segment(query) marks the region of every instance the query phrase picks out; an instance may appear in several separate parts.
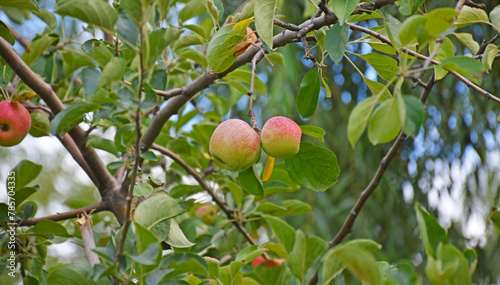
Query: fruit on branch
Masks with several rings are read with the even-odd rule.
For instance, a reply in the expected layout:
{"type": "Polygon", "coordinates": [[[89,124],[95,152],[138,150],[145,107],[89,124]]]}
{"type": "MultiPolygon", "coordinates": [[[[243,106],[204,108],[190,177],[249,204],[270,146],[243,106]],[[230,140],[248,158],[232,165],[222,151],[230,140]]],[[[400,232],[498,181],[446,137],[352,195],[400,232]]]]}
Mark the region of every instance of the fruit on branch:
{"type": "Polygon", "coordinates": [[[267,154],[275,158],[284,159],[292,157],[299,151],[300,145],[300,140],[302,133],[300,127],[292,120],[288,118],[280,116],[276,116],[268,120],[264,125],[261,132],[261,137],[262,147],[267,154]]]}
{"type": "Polygon", "coordinates": [[[197,216],[201,219],[204,224],[208,225],[212,225],[214,221],[218,216],[217,214],[217,210],[215,206],[208,204],[206,204],[199,207],[196,212],[196,216],[197,216]]]}
{"type": "Polygon", "coordinates": [[[262,265],[266,268],[277,268],[281,267],[284,261],[284,259],[278,258],[274,258],[267,260],[262,257],[263,256],[258,256],[251,262],[251,266],[255,268],[256,267],[260,264],[264,264],[262,265]]]}
{"type": "Polygon", "coordinates": [[[17,102],[7,101],[2,101],[0,104],[0,146],[5,146],[7,147],[16,145],[20,143],[25,137],[28,133],[30,129],[31,123],[31,119],[30,115],[28,111],[24,106],[17,102]]]}
{"type": "Polygon", "coordinates": [[[209,149],[214,159],[224,168],[233,171],[242,171],[247,169],[259,160],[261,153],[261,146],[259,136],[250,125],[243,121],[238,119],[230,119],[220,124],[215,130],[210,140],[209,149]]]}
{"type": "Polygon", "coordinates": [[[251,266],[255,268],[256,267],[260,264],[265,262],[265,259],[261,256],[256,257],[253,261],[252,259],[251,266]]]}

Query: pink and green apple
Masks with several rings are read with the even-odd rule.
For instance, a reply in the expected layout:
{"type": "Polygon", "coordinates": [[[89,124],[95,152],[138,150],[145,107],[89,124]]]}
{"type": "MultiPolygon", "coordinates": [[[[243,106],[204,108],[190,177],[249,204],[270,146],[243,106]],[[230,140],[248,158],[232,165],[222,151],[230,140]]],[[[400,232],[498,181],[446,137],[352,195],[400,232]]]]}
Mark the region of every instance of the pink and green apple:
{"type": "Polygon", "coordinates": [[[300,141],[302,133],[300,127],[292,120],[288,118],[280,116],[276,116],[268,120],[264,125],[261,132],[261,139],[262,147],[267,154],[275,158],[284,159],[292,157],[299,151],[300,145],[300,141]]]}
{"type": "Polygon", "coordinates": [[[217,214],[217,210],[215,206],[208,204],[206,204],[199,207],[196,212],[196,216],[197,216],[201,219],[204,224],[208,225],[212,225],[214,221],[218,216],[217,214]]]}
{"type": "Polygon", "coordinates": [[[259,160],[261,153],[261,146],[259,136],[250,125],[243,121],[238,119],[229,119],[218,126],[212,135],[209,145],[210,152],[215,161],[219,163],[224,168],[233,171],[242,171],[247,169],[259,160]]]}
{"type": "Polygon", "coordinates": [[[30,129],[31,123],[31,119],[30,115],[28,111],[24,106],[17,102],[7,101],[2,101],[0,104],[0,146],[10,147],[19,144],[25,137],[28,133],[30,129]]]}

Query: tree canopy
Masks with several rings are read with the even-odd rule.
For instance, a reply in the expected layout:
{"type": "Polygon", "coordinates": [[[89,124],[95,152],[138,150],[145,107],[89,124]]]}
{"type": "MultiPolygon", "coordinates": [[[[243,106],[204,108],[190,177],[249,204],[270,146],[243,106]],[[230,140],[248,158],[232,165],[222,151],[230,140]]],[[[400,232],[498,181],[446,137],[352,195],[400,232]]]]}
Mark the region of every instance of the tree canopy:
{"type": "MultiPolygon", "coordinates": [[[[500,251],[500,140],[498,122],[500,74],[499,56],[500,5],[470,1],[380,0],[324,0],[316,1],[233,0],[0,0],[0,101],[19,101],[31,114],[31,133],[16,147],[0,147],[0,185],[5,185],[0,205],[1,279],[28,284],[317,284],[489,284],[499,281],[500,251]],[[212,150],[211,138],[218,125],[230,119],[241,119],[257,135],[259,160],[250,167],[227,166],[212,150]],[[275,116],[287,117],[299,125],[302,135],[298,154],[283,159],[275,158],[260,150],[262,125],[275,116]],[[57,252],[72,249],[71,257],[57,252]]],[[[230,160],[242,141],[234,141],[234,149],[226,146],[230,160]]]]}

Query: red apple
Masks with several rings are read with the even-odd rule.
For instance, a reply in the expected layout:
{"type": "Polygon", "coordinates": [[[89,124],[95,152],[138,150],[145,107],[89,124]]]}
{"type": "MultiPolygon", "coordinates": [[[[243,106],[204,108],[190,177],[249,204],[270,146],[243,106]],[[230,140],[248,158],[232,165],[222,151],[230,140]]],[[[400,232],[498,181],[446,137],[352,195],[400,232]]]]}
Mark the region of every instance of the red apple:
{"type": "Polygon", "coordinates": [[[238,119],[230,119],[222,123],[217,127],[212,135],[209,145],[210,152],[215,160],[224,168],[233,171],[242,171],[247,169],[259,160],[261,152],[261,148],[259,136],[250,125],[243,121],[238,119]]]}
{"type": "Polygon", "coordinates": [[[31,119],[30,115],[28,111],[24,106],[17,102],[7,101],[2,101],[0,104],[0,146],[4,146],[7,147],[16,145],[20,143],[25,137],[28,133],[30,129],[31,123],[31,119]]]}
{"type": "Polygon", "coordinates": [[[275,158],[284,159],[292,157],[299,151],[300,145],[300,140],[302,133],[300,127],[292,120],[288,118],[279,116],[269,119],[263,126],[261,133],[261,137],[262,147],[267,154],[275,158]]]}
{"type": "Polygon", "coordinates": [[[252,259],[251,266],[255,268],[256,267],[260,264],[265,262],[265,259],[261,256],[256,257],[253,261],[252,259]]]}
{"type": "Polygon", "coordinates": [[[196,212],[196,216],[198,216],[202,221],[204,223],[208,225],[212,225],[214,220],[217,218],[217,211],[216,207],[212,205],[207,204],[199,207],[196,212]]]}

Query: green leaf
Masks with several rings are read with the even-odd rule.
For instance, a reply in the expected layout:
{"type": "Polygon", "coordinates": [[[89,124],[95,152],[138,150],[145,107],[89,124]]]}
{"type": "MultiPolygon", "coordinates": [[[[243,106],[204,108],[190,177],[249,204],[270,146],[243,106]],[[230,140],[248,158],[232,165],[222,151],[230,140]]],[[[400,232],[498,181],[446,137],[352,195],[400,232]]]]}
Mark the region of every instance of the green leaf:
{"type": "Polygon", "coordinates": [[[238,45],[246,38],[246,29],[248,25],[253,19],[247,19],[236,24],[233,24],[223,27],[218,31],[215,34],[208,45],[206,54],[207,54],[208,63],[214,72],[222,72],[229,68],[235,61],[237,57],[234,54],[238,45]]]}
{"type": "MultiPolygon", "coordinates": [[[[437,54],[436,53],[435,60],[436,60],[440,62],[446,59],[454,56],[454,46],[452,42],[449,38],[445,38],[442,42],[437,54]]],[[[448,72],[440,67],[434,66],[435,72],[435,79],[438,80],[442,79],[448,72]]],[[[433,51],[435,46],[435,42],[431,42],[429,45],[429,49],[431,53],[433,51]]]]}
{"type": "Polygon", "coordinates": [[[135,25],[137,28],[140,25],[143,13],[143,8],[140,0],[128,0],[120,3],[121,4],[120,6],[123,10],[125,12],[135,25]]]}
{"type": "Polygon", "coordinates": [[[327,148],[319,147],[307,142],[302,142],[298,153],[293,157],[286,159],[285,162],[286,168],[291,179],[296,183],[304,187],[317,191],[325,191],[337,182],[340,171],[335,154],[328,149],[327,148]]]}
{"type": "Polygon", "coordinates": [[[22,8],[24,9],[37,10],[39,9],[37,4],[31,0],[0,0],[0,6],[9,7],[22,8]]]}
{"type": "Polygon", "coordinates": [[[428,19],[423,15],[413,15],[405,20],[402,24],[400,30],[399,34],[399,38],[401,45],[406,46],[414,44],[418,38],[420,44],[422,44],[426,41],[428,37],[427,33],[424,29],[424,26],[428,19]]]}
{"type": "Polygon", "coordinates": [[[490,215],[490,219],[498,233],[500,234],[500,209],[496,208],[493,208],[490,215]]]}
{"type": "Polygon", "coordinates": [[[439,244],[437,251],[437,257],[435,258],[429,256],[428,262],[425,269],[428,277],[432,284],[471,284],[471,276],[468,267],[468,262],[464,255],[455,247],[447,244],[439,244]]]}
{"type": "Polygon", "coordinates": [[[465,76],[472,80],[473,82],[477,82],[481,75],[485,70],[481,62],[475,59],[469,57],[463,56],[452,57],[448,58],[441,62],[439,66],[450,71],[455,71],[460,74],[465,76]]]}
{"type": "Polygon", "coordinates": [[[387,33],[387,35],[391,42],[394,47],[399,50],[401,48],[402,44],[400,41],[400,36],[403,32],[402,26],[401,22],[390,14],[388,13],[384,13],[384,21],[385,29],[387,33]]]}
{"type": "Polygon", "coordinates": [[[320,77],[319,73],[317,69],[313,69],[306,73],[301,82],[299,91],[296,100],[296,107],[298,111],[303,118],[307,118],[311,117],[314,113],[316,109],[318,103],[320,88],[320,77]]]}
{"type": "Polygon", "coordinates": [[[277,7],[278,0],[256,0],[254,6],[255,23],[256,31],[265,44],[267,44],[272,50],[273,46],[273,23],[275,16],[275,11],[277,7]]]}
{"type": "Polygon", "coordinates": [[[30,112],[31,120],[31,126],[29,132],[33,137],[37,137],[50,136],[50,121],[47,116],[41,113],[36,112],[32,112],[31,114],[30,112]]]}
{"type": "Polygon", "coordinates": [[[256,211],[260,211],[265,212],[273,216],[277,216],[278,217],[283,216],[287,216],[300,214],[312,211],[312,207],[310,205],[299,200],[285,200],[277,204],[275,204],[265,201],[257,206],[256,211]]]}
{"type": "Polygon", "coordinates": [[[238,177],[240,184],[242,187],[246,192],[256,196],[263,196],[264,192],[262,185],[259,179],[257,178],[258,176],[256,173],[255,166],[253,166],[243,171],[239,172],[238,177]]]}
{"type": "Polygon", "coordinates": [[[376,264],[376,260],[372,254],[368,252],[357,247],[349,247],[345,246],[337,249],[335,252],[336,257],[345,265],[350,272],[357,277],[357,279],[367,284],[382,284],[382,279],[380,275],[380,272],[376,264]]]}
{"type": "Polygon", "coordinates": [[[96,89],[103,87],[107,84],[112,82],[113,81],[117,81],[122,80],[123,75],[125,70],[126,62],[123,58],[113,57],[104,68],[102,72],[102,74],[97,84],[96,89]]]}
{"type": "Polygon", "coordinates": [[[325,97],[327,98],[331,98],[332,93],[330,88],[328,84],[328,78],[324,77],[321,78],[322,82],[321,82],[323,86],[324,87],[326,92],[325,97]]]}
{"type": "MultiPolygon", "coordinates": [[[[11,171],[15,173],[9,176],[9,177],[14,177],[14,185],[16,191],[26,186],[35,179],[39,175],[42,170],[43,166],[28,160],[23,160],[17,164],[11,171]]],[[[13,180],[9,178],[7,180],[7,189],[12,191],[12,184],[8,184],[13,180]]]]}
{"type": "MultiPolygon", "coordinates": [[[[204,39],[202,38],[198,35],[193,34],[191,35],[186,35],[177,40],[174,45],[173,50],[176,51],[176,50],[194,45],[200,45],[205,43],[204,39]]],[[[222,29],[218,31],[220,32],[222,29]]]]}
{"type": "MultiPolygon", "coordinates": [[[[361,265],[360,269],[366,268],[365,272],[361,272],[361,275],[366,274],[369,280],[374,274],[373,269],[378,267],[372,265],[375,261],[371,252],[375,251],[381,248],[381,245],[371,240],[361,239],[349,241],[338,245],[329,250],[325,256],[321,260],[319,271],[319,283],[324,285],[329,284],[329,282],[347,266],[350,266],[350,270],[356,275],[360,274],[356,268],[357,265],[361,265]],[[351,259],[344,256],[350,251],[355,252],[360,256],[355,256],[351,259]],[[371,264],[360,264],[367,262],[371,264]],[[365,266],[374,267],[372,268],[367,268],[365,266]]],[[[368,284],[378,284],[376,283],[368,282],[368,284]]]]}
{"type": "Polygon", "coordinates": [[[63,1],[58,1],[54,12],[62,16],[70,16],[81,20],[89,24],[102,28],[108,32],[113,33],[114,25],[117,20],[117,14],[113,8],[107,4],[107,2],[100,0],[61,0],[63,1]]]}
{"type": "Polygon", "coordinates": [[[303,134],[316,138],[322,143],[324,143],[324,137],[326,133],[327,132],[323,129],[319,127],[307,125],[302,125],[298,126],[300,127],[303,134]]]}
{"type": "Polygon", "coordinates": [[[362,101],[362,102],[355,106],[348,118],[347,131],[347,135],[350,143],[353,148],[368,125],[371,115],[375,107],[377,102],[376,97],[369,97],[362,101]]]}
{"type": "Polygon", "coordinates": [[[27,52],[23,54],[22,58],[25,63],[29,66],[38,58],[52,45],[58,42],[60,37],[55,34],[44,34],[43,36],[35,38],[31,43],[29,47],[30,52],[27,52]]]}
{"type": "Polygon", "coordinates": [[[308,268],[306,267],[307,241],[305,234],[300,229],[296,231],[295,239],[295,243],[292,251],[290,252],[289,259],[290,266],[295,276],[299,280],[303,280],[305,276],[306,272],[308,268]]]}
{"type": "Polygon", "coordinates": [[[147,199],[138,205],[135,211],[134,220],[138,223],[154,233],[161,242],[166,239],[172,227],[167,221],[183,213],[183,211],[178,204],[177,201],[166,194],[158,194],[147,199]]]}
{"type": "Polygon", "coordinates": [[[497,5],[490,13],[490,18],[492,26],[494,27],[497,32],[500,32],[500,5],[497,5]]]}
{"type": "Polygon", "coordinates": [[[201,5],[200,1],[188,1],[184,7],[179,14],[179,19],[180,23],[183,23],[192,18],[200,14],[205,11],[206,11],[205,5],[201,5]]]}
{"type": "Polygon", "coordinates": [[[82,67],[87,66],[94,66],[94,63],[82,54],[69,50],[62,52],[63,66],[63,70],[64,76],[69,77],[73,72],[82,67]]]}
{"type": "Polygon", "coordinates": [[[170,224],[170,230],[168,236],[165,241],[165,242],[173,247],[180,248],[186,248],[195,245],[195,243],[190,242],[186,237],[182,231],[177,223],[173,220],[172,220],[170,224]]]}
{"type": "Polygon", "coordinates": [[[90,139],[87,143],[87,147],[92,147],[103,150],[112,154],[116,156],[117,157],[119,157],[119,153],[115,145],[114,141],[109,140],[104,138],[96,137],[90,139]]]}
{"type": "Polygon", "coordinates": [[[338,22],[341,27],[345,21],[355,9],[357,5],[359,2],[359,0],[332,0],[332,7],[333,11],[338,18],[338,22]]]}
{"type": "Polygon", "coordinates": [[[420,128],[424,120],[425,108],[423,104],[420,100],[413,96],[403,96],[406,107],[406,118],[404,124],[404,133],[412,135],[417,135],[420,128]]]}
{"type": "Polygon", "coordinates": [[[62,137],[66,133],[70,130],[75,127],[81,122],[82,122],[86,113],[93,111],[99,108],[99,107],[92,104],[82,102],[77,104],[70,106],[57,114],[54,118],[51,123],[51,133],[55,135],[57,134],[62,137]]]}
{"type": "Polygon", "coordinates": [[[190,59],[199,64],[203,66],[203,67],[207,67],[208,65],[208,63],[205,54],[197,50],[191,49],[186,49],[182,51],[182,52],[179,56],[190,59]]]}
{"type": "Polygon", "coordinates": [[[23,202],[33,194],[37,192],[37,188],[33,187],[25,187],[18,190],[16,190],[15,195],[16,209],[20,208],[19,207],[22,203],[23,202]]]}
{"type": "Polygon", "coordinates": [[[160,261],[161,255],[160,246],[158,238],[150,231],[141,225],[134,221],[134,231],[136,238],[135,246],[138,256],[131,256],[132,259],[137,262],[144,265],[152,265],[157,263],[160,261]]]}
{"type": "Polygon", "coordinates": [[[265,248],[261,248],[257,245],[252,245],[250,246],[245,248],[238,252],[238,253],[235,258],[235,261],[248,262],[246,263],[250,262],[263,253],[268,250],[265,248]]]}
{"type": "Polygon", "coordinates": [[[4,38],[4,39],[12,45],[16,44],[15,43],[15,39],[9,29],[4,22],[0,21],[0,37],[4,38]]]}
{"type": "Polygon", "coordinates": [[[424,0],[401,0],[399,10],[401,14],[407,16],[415,14],[418,10],[418,8],[426,1],[424,0]]]}
{"type": "Polygon", "coordinates": [[[448,30],[452,25],[455,19],[457,12],[452,8],[438,8],[440,9],[435,9],[424,16],[428,19],[425,24],[425,28],[429,35],[433,37],[436,37],[448,30]]]}
{"type": "Polygon", "coordinates": [[[43,220],[36,224],[32,229],[35,234],[40,235],[56,236],[65,237],[70,237],[65,227],[58,223],[50,220],[43,220]]]}
{"type": "MultiPolygon", "coordinates": [[[[372,53],[368,53],[370,54],[360,55],[360,57],[367,61],[375,70],[379,76],[388,82],[395,77],[399,69],[398,64],[396,60],[388,56],[380,54],[372,53]]],[[[378,94],[377,93],[372,90],[373,94],[378,94]]]]}
{"type": "Polygon", "coordinates": [[[33,11],[33,14],[39,18],[46,23],[49,28],[53,29],[55,28],[57,24],[57,20],[54,14],[44,9],[40,9],[37,11],[33,11]]]}
{"type": "Polygon", "coordinates": [[[278,64],[282,66],[285,66],[285,59],[283,55],[281,53],[277,52],[273,52],[267,55],[268,59],[272,61],[274,63],[278,64]]]}
{"type": "Polygon", "coordinates": [[[56,285],[66,285],[70,284],[75,285],[95,285],[97,284],[102,285],[107,284],[104,279],[102,282],[96,282],[88,278],[92,273],[92,268],[86,263],[70,263],[72,264],[65,265],[61,267],[56,268],[48,273],[47,280],[46,279],[47,284],[56,285]]]}
{"type": "Polygon", "coordinates": [[[292,252],[295,241],[295,232],[294,228],[284,221],[278,218],[270,216],[264,216],[264,218],[275,234],[280,243],[284,246],[288,253],[292,252]]]}
{"type": "Polygon", "coordinates": [[[490,24],[489,19],[488,21],[488,16],[484,10],[482,9],[472,8],[468,6],[463,6],[457,18],[454,22],[454,24],[457,28],[464,27],[471,24],[480,23],[490,24]]]}
{"type": "Polygon", "coordinates": [[[178,39],[182,32],[183,31],[175,28],[171,28],[167,29],[160,29],[153,32],[149,34],[148,38],[149,44],[144,43],[143,50],[147,51],[147,52],[144,58],[148,66],[153,66],[157,60],[161,57],[166,47],[170,45],[173,41],[178,39]],[[145,48],[149,46],[149,49],[145,48]]]}
{"type": "Polygon", "coordinates": [[[496,56],[499,52],[499,50],[497,46],[493,44],[488,44],[485,50],[481,61],[486,70],[487,71],[491,70],[493,61],[494,61],[496,56]]]}
{"type": "Polygon", "coordinates": [[[381,103],[385,101],[390,100],[394,97],[393,96],[388,89],[385,85],[376,81],[371,80],[361,74],[361,76],[368,87],[380,104],[381,103]]]}
{"type": "Polygon", "coordinates": [[[463,43],[469,50],[472,54],[476,54],[478,51],[480,47],[478,43],[475,41],[474,40],[472,34],[468,33],[452,33],[453,35],[457,37],[457,39],[463,43]]]}
{"type": "Polygon", "coordinates": [[[149,84],[144,83],[143,85],[144,93],[142,93],[141,104],[140,102],[139,107],[145,110],[153,108],[157,106],[158,104],[158,97],[152,88],[149,84]]]}
{"type": "Polygon", "coordinates": [[[401,110],[404,110],[405,106],[398,98],[393,98],[392,100],[388,100],[381,103],[379,107],[374,111],[371,117],[370,124],[368,130],[368,137],[371,143],[375,145],[381,143],[389,142],[395,138],[401,130],[403,126],[405,117],[401,118],[401,110]]]}
{"type": "Polygon", "coordinates": [[[341,24],[337,23],[331,27],[327,32],[325,36],[325,48],[329,55],[337,66],[342,58],[348,44],[349,34],[349,26],[345,25],[339,26],[341,24]]]}
{"type": "Polygon", "coordinates": [[[422,208],[418,202],[417,202],[414,207],[417,215],[417,219],[423,243],[427,253],[429,256],[436,257],[435,253],[440,243],[447,244],[448,242],[448,237],[446,231],[440,226],[435,217],[434,217],[426,210],[422,208]]]}

